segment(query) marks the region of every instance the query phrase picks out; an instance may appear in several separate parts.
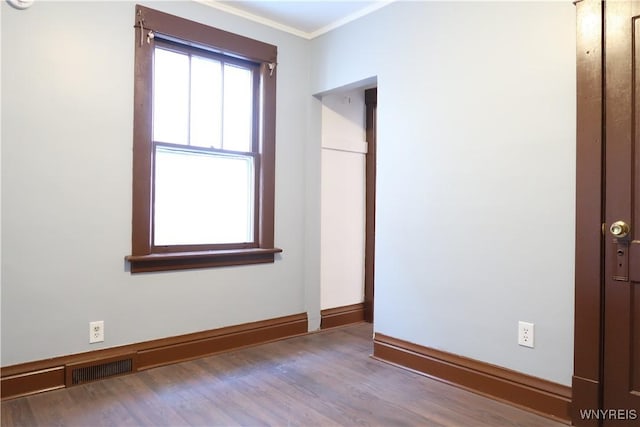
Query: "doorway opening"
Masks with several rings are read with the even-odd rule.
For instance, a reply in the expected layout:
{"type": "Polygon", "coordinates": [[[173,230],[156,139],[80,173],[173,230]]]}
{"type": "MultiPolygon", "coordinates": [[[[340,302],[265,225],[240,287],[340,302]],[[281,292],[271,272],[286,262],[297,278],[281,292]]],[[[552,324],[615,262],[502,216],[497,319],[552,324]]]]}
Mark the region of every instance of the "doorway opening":
{"type": "Polygon", "coordinates": [[[375,225],[375,166],[377,89],[360,87],[358,88],[332,92],[322,96],[321,180],[321,257],[320,267],[321,303],[321,329],[363,321],[373,322],[374,292],[375,225]]]}

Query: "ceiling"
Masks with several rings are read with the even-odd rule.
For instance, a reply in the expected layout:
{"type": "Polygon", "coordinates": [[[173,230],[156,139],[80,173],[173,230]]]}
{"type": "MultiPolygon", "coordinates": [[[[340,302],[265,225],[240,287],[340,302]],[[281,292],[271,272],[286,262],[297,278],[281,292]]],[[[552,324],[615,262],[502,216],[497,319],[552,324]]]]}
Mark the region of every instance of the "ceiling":
{"type": "Polygon", "coordinates": [[[354,1],[332,0],[260,0],[256,1],[234,0],[195,0],[207,5],[295,34],[302,37],[310,39],[372,12],[392,2],[394,0],[358,0],[354,1]]]}

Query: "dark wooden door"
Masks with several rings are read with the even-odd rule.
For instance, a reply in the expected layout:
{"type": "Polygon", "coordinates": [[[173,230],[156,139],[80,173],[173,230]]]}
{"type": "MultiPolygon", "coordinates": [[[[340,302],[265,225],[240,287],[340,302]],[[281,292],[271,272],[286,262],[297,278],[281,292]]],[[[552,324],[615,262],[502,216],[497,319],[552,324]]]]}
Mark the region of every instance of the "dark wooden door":
{"type": "Polygon", "coordinates": [[[640,95],[640,15],[640,1],[609,1],[604,6],[604,188],[604,246],[603,250],[604,282],[603,385],[603,409],[608,412],[604,417],[604,426],[640,426],[640,198],[638,192],[640,185],[640,95]]]}

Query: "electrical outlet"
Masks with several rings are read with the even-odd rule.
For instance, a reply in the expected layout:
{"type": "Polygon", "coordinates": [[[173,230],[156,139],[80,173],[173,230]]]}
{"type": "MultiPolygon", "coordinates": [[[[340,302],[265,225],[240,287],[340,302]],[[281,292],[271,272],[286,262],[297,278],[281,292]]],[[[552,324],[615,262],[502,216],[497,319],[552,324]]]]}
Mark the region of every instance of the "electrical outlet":
{"type": "Polygon", "coordinates": [[[89,344],[95,343],[102,342],[104,341],[104,321],[94,321],[89,323],[89,344]]]}
{"type": "Polygon", "coordinates": [[[534,324],[528,322],[518,321],[518,344],[522,346],[533,348],[534,346],[534,324]]]}

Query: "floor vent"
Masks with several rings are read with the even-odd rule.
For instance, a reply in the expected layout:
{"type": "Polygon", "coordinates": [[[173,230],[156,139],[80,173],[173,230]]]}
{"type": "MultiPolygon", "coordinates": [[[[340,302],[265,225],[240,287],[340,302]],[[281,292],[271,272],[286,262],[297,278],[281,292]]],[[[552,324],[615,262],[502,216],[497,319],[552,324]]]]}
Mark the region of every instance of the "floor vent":
{"type": "Polygon", "coordinates": [[[67,371],[66,386],[77,385],[102,379],[134,372],[134,362],[133,357],[121,357],[114,360],[105,360],[81,363],[72,365],[67,365],[67,371]]]}

